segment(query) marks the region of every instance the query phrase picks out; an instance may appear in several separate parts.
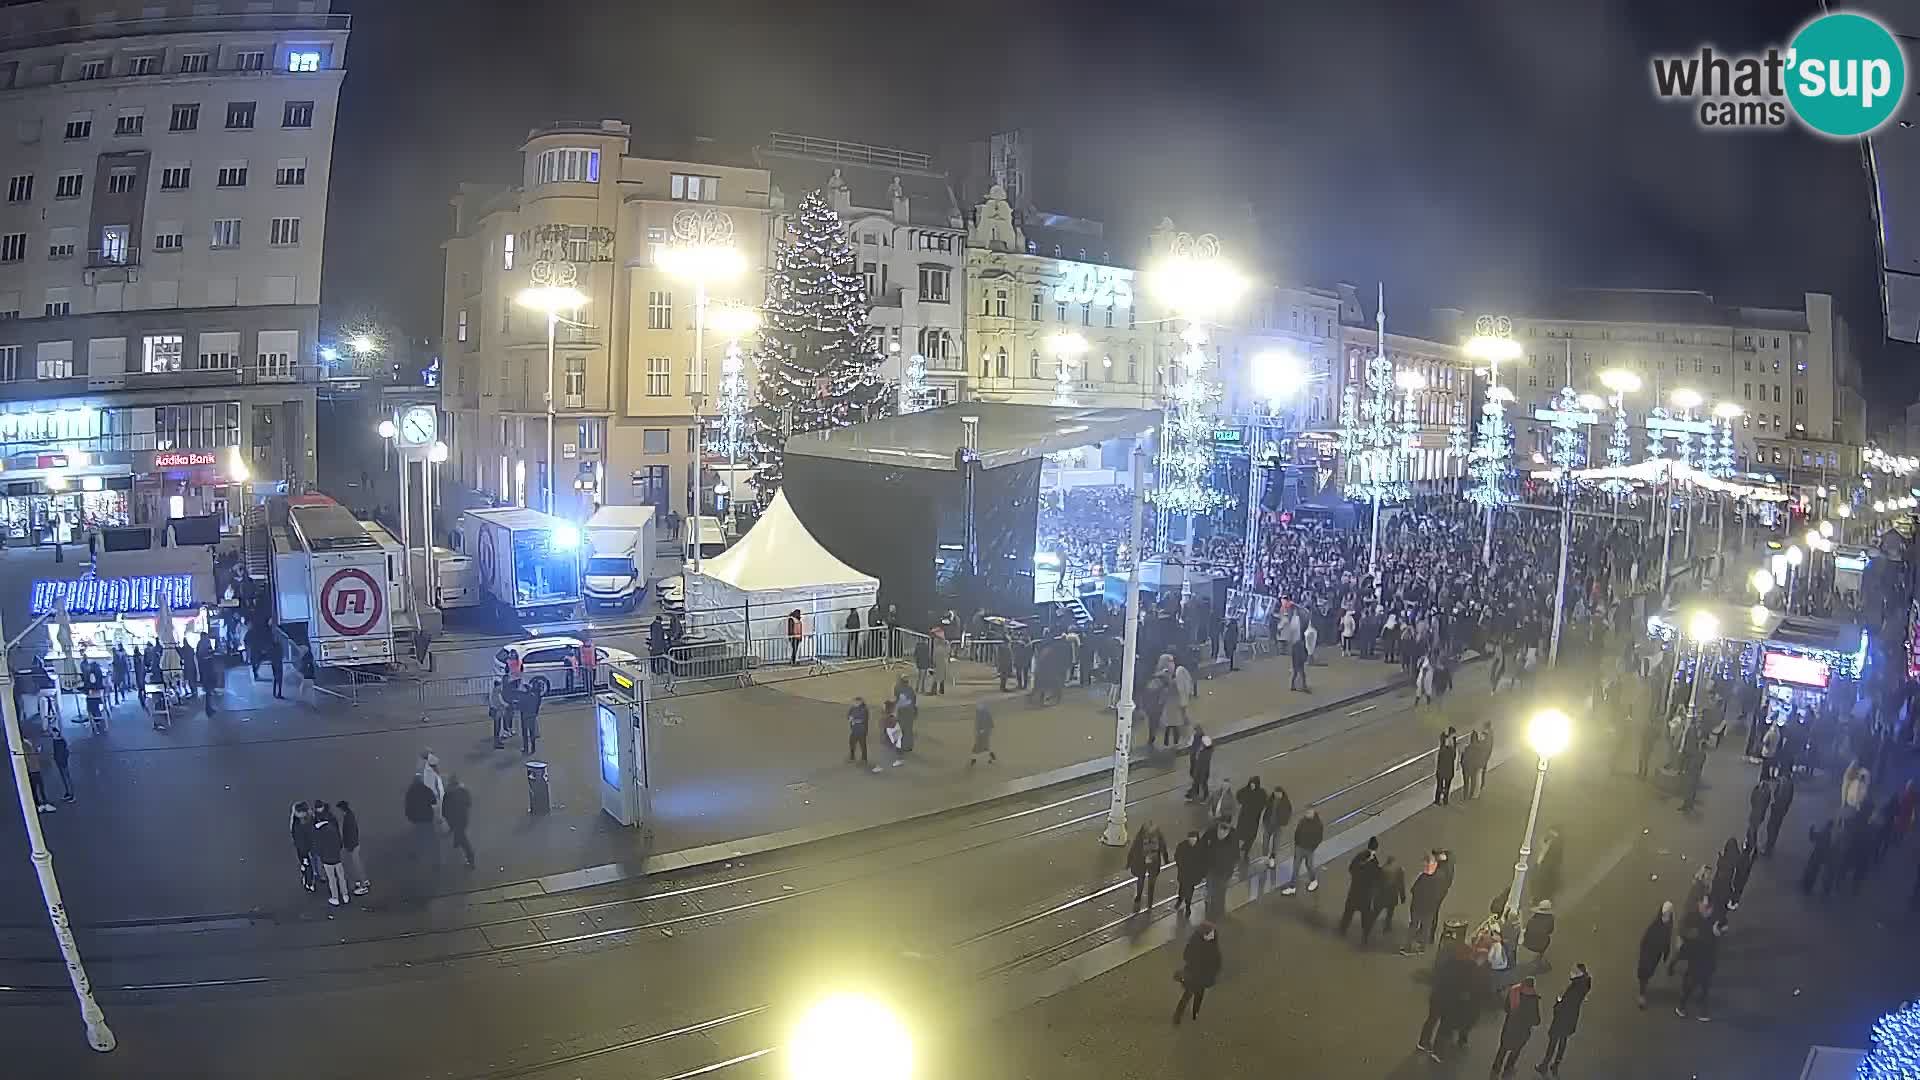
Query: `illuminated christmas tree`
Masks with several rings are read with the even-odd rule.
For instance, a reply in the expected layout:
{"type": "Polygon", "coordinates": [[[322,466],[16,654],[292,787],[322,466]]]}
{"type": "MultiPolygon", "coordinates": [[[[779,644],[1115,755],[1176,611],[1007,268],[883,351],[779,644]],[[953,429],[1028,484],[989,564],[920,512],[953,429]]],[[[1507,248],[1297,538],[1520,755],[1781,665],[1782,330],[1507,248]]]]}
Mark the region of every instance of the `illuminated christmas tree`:
{"type": "Polygon", "coordinates": [[[841,220],[817,189],[804,198],[777,245],[775,266],[768,275],[764,319],[756,352],[759,388],[752,414],[754,485],[763,498],[770,498],[784,478],[785,435],[842,427],[891,412],[896,396],[883,377],[874,334],[868,323],[866,297],[852,247],[841,220]]]}
{"type": "Polygon", "coordinates": [[[1860,1080],[1912,1080],[1920,1075],[1920,1002],[1910,1002],[1882,1017],[1873,1025],[1872,1033],[1874,1048],[1860,1064],[1857,1074],[1860,1080]]]}

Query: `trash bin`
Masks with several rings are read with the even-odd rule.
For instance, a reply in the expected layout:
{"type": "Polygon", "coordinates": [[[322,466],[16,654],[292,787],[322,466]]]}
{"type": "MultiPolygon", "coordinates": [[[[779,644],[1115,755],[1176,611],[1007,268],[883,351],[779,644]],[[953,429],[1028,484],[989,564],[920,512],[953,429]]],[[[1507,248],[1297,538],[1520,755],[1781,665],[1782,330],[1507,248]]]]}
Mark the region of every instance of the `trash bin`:
{"type": "Polygon", "coordinates": [[[527,761],[526,765],[529,794],[529,814],[544,815],[549,814],[551,806],[550,786],[547,774],[548,763],[540,761],[527,761]]]}

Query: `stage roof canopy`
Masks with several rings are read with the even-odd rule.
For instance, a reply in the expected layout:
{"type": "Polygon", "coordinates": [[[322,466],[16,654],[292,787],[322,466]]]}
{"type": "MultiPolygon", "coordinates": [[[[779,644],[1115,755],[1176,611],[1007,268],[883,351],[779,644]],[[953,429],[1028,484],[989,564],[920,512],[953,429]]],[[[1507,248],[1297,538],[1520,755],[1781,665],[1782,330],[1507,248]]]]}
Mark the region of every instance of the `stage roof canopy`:
{"type": "Polygon", "coordinates": [[[978,449],[981,467],[989,469],[1043,457],[1047,454],[1117,438],[1137,436],[1160,425],[1161,412],[1153,410],[966,402],[821,432],[791,435],[786,442],[786,454],[913,468],[953,471],[955,451],[965,444],[963,417],[978,417],[978,449]]]}

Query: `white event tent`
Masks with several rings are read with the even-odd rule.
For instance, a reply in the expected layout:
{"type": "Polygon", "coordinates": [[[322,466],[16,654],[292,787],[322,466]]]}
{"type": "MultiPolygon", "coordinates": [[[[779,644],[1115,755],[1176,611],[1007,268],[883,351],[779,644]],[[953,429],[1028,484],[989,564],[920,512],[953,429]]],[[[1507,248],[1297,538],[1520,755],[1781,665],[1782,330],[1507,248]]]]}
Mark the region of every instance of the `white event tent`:
{"type": "Polygon", "coordinates": [[[724,553],[705,561],[697,578],[689,570],[687,607],[696,633],[730,642],[785,639],[787,614],[797,609],[803,613],[805,634],[810,637],[841,631],[850,608],[860,612],[863,624],[877,599],[878,579],[846,565],[821,545],[795,515],[783,492],[778,492],[752,528],[724,553]]]}

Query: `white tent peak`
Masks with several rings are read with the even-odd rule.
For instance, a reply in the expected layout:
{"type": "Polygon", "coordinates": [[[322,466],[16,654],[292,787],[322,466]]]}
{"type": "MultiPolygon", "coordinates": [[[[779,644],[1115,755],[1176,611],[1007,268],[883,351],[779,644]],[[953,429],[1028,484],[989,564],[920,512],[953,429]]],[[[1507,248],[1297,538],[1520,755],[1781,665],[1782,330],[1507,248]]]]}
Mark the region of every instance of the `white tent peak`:
{"type": "Polygon", "coordinates": [[[783,491],[776,491],[771,502],[748,532],[723,553],[703,563],[701,574],[749,592],[840,585],[876,585],[876,579],[845,564],[818,542],[793,511],[783,491]]]}

